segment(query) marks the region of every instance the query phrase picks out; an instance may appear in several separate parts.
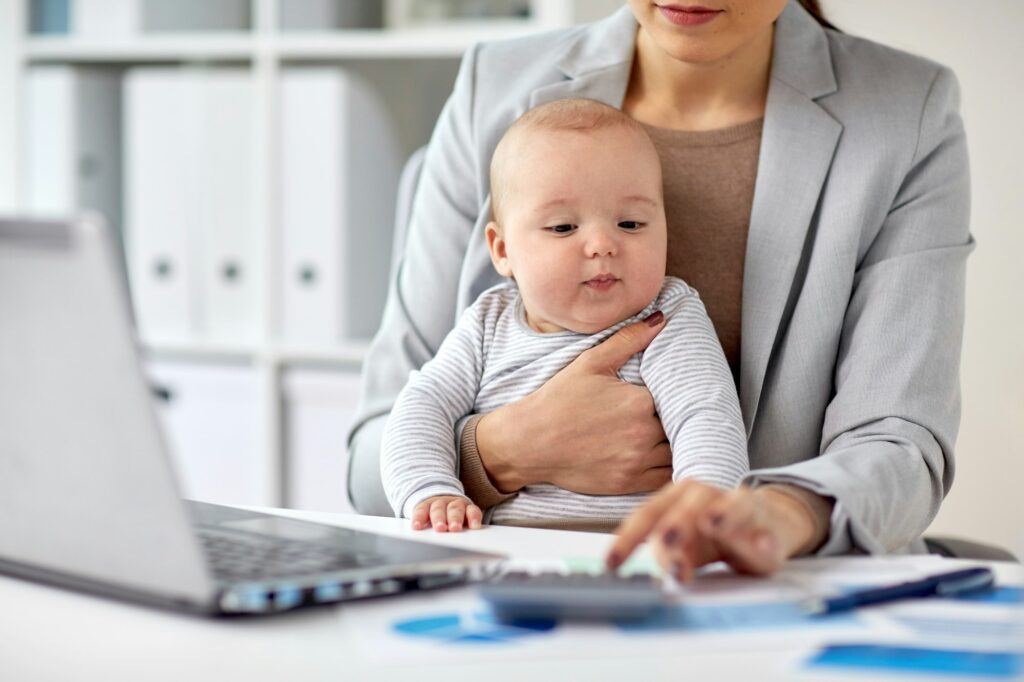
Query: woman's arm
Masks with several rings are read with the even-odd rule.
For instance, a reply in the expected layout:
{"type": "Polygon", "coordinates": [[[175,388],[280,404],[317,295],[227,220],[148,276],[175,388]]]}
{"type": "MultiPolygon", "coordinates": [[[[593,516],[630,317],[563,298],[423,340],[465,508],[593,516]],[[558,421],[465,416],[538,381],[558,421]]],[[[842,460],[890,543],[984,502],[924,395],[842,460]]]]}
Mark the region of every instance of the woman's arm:
{"type": "Polygon", "coordinates": [[[478,183],[477,160],[474,154],[472,117],[477,48],[472,48],[463,60],[454,89],[441,114],[426,153],[413,204],[406,242],[399,268],[391,283],[382,321],[364,362],[362,395],[349,438],[349,496],[358,512],[392,516],[380,482],[380,448],[384,425],[396,399],[411,373],[432,358],[455,322],[458,283],[469,239],[481,205],[478,183]]]}
{"type": "Polygon", "coordinates": [[[969,180],[966,142],[959,111],[959,94],[955,77],[947,68],[938,69],[922,109],[916,149],[902,183],[883,224],[858,267],[844,322],[834,379],[835,393],[825,413],[820,456],[786,467],[752,472],[748,481],[791,483],[836,500],[829,538],[819,552],[829,554],[850,551],[884,552],[909,544],[926,529],[953,481],[953,449],[960,419],[959,369],[964,312],[965,264],[974,244],[969,232],[969,180]]]}

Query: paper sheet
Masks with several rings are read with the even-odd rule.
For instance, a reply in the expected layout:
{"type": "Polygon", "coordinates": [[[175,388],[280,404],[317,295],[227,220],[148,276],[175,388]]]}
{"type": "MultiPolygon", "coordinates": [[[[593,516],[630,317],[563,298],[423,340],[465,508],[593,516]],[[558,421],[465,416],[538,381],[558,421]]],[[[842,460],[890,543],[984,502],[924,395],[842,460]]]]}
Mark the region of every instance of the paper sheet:
{"type": "MultiPolygon", "coordinates": [[[[900,628],[882,623],[865,623],[855,614],[816,620],[801,613],[795,605],[807,595],[805,588],[786,577],[758,578],[739,576],[718,567],[707,571],[691,586],[680,586],[674,595],[675,607],[647,623],[568,623],[542,620],[501,623],[495,620],[486,602],[470,587],[347,606],[340,611],[347,636],[360,640],[359,651],[370,660],[395,664],[450,660],[455,655],[461,660],[515,658],[558,658],[589,657],[596,650],[620,656],[663,654],[667,645],[676,653],[717,649],[742,651],[811,648],[839,638],[849,638],[867,634],[869,628],[900,628]]],[[[518,570],[600,570],[593,560],[577,556],[548,562],[515,562],[509,567],[518,570]]],[[[654,566],[640,561],[628,570],[645,571],[654,566]]]]}
{"type": "MultiPolygon", "coordinates": [[[[825,665],[837,666],[860,650],[867,656],[878,654],[880,649],[856,649],[853,645],[911,648],[926,641],[941,651],[967,651],[1006,655],[1012,642],[1024,640],[1024,612],[1017,598],[1024,592],[1019,588],[1003,589],[983,598],[912,601],[821,618],[804,616],[795,606],[808,596],[912,579],[949,569],[949,564],[927,557],[851,558],[793,562],[771,579],[739,576],[718,565],[702,570],[694,583],[676,588],[675,608],[643,624],[563,623],[547,620],[500,623],[494,619],[487,604],[470,587],[349,605],[339,610],[346,637],[354,638],[362,655],[373,662],[397,665],[449,661],[497,660],[589,658],[596,650],[607,656],[664,655],[667,646],[675,653],[718,651],[807,651],[805,672],[825,665]],[[811,666],[815,655],[829,645],[846,646],[841,656],[832,655],[811,666]]],[[[567,557],[549,561],[515,562],[509,566],[519,570],[601,570],[599,558],[567,557]]],[[[639,558],[627,571],[657,570],[650,558],[639,558]]]]}

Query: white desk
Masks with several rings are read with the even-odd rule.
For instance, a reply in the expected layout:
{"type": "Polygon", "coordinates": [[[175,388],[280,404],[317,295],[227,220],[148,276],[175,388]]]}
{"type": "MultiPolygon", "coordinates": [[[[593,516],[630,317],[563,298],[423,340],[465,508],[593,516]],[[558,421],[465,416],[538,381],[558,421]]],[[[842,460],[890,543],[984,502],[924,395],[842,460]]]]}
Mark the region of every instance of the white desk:
{"type": "MultiPolygon", "coordinates": [[[[683,634],[673,634],[666,645],[639,655],[596,644],[590,651],[577,648],[563,656],[534,656],[527,647],[523,658],[516,655],[515,643],[493,647],[494,656],[451,646],[451,654],[428,662],[414,657],[375,655],[358,625],[374,613],[400,604],[394,599],[419,599],[438,606],[452,600],[465,600],[471,587],[309,610],[256,619],[209,620],[150,609],[0,576],[0,681],[31,682],[46,680],[289,680],[423,680],[427,679],[500,680],[558,679],[563,680],[729,679],[746,680],[845,679],[837,676],[801,672],[800,665],[816,648],[802,637],[789,644],[775,636],[761,646],[707,647],[683,634]]],[[[602,556],[609,540],[603,535],[495,527],[459,534],[412,533],[406,521],[369,517],[291,512],[296,516],[394,535],[507,554],[519,559],[602,556]]],[[[999,580],[1005,584],[1024,584],[1024,573],[1018,565],[994,563],[999,580]]],[[[796,562],[787,571],[808,573],[828,563],[796,562]]],[[[956,567],[960,562],[949,561],[942,568],[956,567]]]]}

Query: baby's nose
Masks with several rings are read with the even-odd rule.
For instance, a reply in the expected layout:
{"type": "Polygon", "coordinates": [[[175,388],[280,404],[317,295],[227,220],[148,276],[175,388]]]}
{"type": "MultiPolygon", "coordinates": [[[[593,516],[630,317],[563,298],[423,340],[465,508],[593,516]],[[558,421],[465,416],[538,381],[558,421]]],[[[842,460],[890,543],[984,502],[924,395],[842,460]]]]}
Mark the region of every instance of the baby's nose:
{"type": "Polygon", "coordinates": [[[592,257],[597,256],[614,255],[617,251],[617,240],[607,232],[603,230],[595,230],[589,237],[586,244],[587,255],[592,257]]]}

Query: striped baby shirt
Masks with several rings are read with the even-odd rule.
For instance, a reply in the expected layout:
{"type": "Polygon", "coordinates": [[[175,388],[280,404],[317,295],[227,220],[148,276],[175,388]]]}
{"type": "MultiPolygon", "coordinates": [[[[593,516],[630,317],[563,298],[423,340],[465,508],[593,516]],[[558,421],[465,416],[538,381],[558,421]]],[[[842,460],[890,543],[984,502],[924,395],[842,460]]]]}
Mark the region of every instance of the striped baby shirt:
{"type": "MultiPolygon", "coordinates": [[[[646,350],[631,357],[619,372],[622,380],[649,388],[673,453],[673,480],[692,478],[724,488],[734,487],[749,470],[745,432],[734,382],[713,327],[697,292],[679,278],[666,277],[658,297],[637,314],[593,335],[573,332],[539,333],[528,326],[519,292],[514,282],[502,283],[482,293],[444,340],[435,357],[410,376],[387,421],[381,451],[382,480],[389,501],[398,516],[410,517],[417,503],[437,495],[465,495],[457,474],[458,444],[457,423],[466,415],[486,413],[529,395],[586,350],[597,345],[623,327],[661,309],[668,321],[646,350]]],[[[548,484],[527,485],[513,498],[489,509],[484,521],[498,524],[558,519],[616,521],[627,515],[651,493],[603,496],[576,493],[548,484]]]]}

